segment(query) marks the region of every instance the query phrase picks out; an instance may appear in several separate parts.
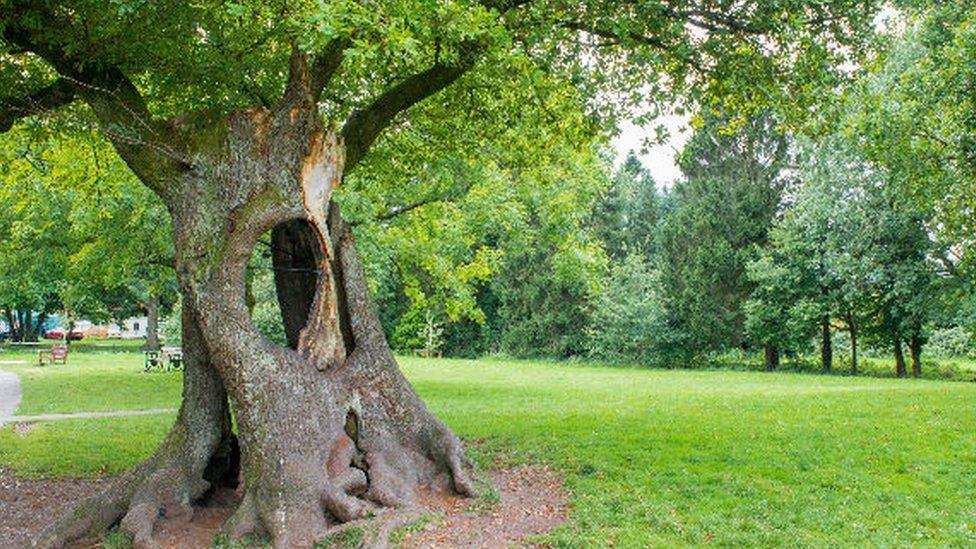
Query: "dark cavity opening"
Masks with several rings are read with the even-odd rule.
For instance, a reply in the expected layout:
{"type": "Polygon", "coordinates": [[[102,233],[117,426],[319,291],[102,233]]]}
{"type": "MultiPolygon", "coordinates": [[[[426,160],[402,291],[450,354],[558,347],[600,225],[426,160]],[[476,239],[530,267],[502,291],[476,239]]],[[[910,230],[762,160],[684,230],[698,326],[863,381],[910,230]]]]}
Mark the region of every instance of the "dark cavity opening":
{"type": "Polygon", "coordinates": [[[292,349],[297,348],[299,334],[308,321],[309,312],[313,303],[320,277],[324,275],[320,269],[321,261],[320,246],[317,235],[311,225],[305,220],[294,220],[278,224],[270,233],[270,248],[276,293],[281,313],[286,343],[292,349]]]}
{"type": "Polygon", "coordinates": [[[273,343],[296,349],[299,334],[307,322],[320,274],[318,270],[318,248],[315,236],[304,221],[291,221],[279,225],[261,237],[254,249],[248,264],[247,277],[246,300],[255,328],[273,343]]]}
{"type": "MultiPolygon", "coordinates": [[[[279,224],[261,238],[252,255],[248,270],[248,305],[251,310],[253,320],[259,331],[275,343],[296,350],[300,333],[307,323],[320,280],[329,273],[323,271],[321,251],[318,234],[310,223],[300,218],[279,224]]],[[[334,298],[338,306],[341,330],[347,353],[351,352],[354,347],[340,264],[335,257],[331,259],[328,269],[334,277],[337,294],[334,298]]]]}
{"type": "Polygon", "coordinates": [[[349,409],[346,416],[344,427],[345,432],[353,442],[356,451],[352,459],[351,466],[363,471],[367,481],[367,486],[369,483],[369,469],[365,457],[365,453],[360,442],[360,430],[359,417],[353,409],[349,409]]]}

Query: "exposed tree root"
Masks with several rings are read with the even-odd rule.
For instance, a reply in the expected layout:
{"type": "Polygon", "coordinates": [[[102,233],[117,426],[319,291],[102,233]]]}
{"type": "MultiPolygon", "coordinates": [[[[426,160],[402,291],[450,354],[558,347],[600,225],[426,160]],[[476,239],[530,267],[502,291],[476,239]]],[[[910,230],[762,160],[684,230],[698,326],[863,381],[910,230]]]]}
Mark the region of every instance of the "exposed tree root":
{"type": "Polygon", "coordinates": [[[397,530],[416,522],[422,518],[425,512],[422,508],[414,506],[398,509],[386,509],[369,518],[350,521],[332,528],[319,542],[328,545],[330,541],[334,541],[336,546],[349,546],[351,541],[364,549],[385,549],[389,547],[392,535],[397,530]]]}
{"type": "Polygon", "coordinates": [[[473,464],[465,457],[460,440],[428,410],[399,369],[384,336],[351,231],[334,208],[325,210],[332,187],[341,179],[342,145],[332,130],[324,129],[313,103],[307,111],[252,111],[235,113],[221,130],[225,143],[215,157],[200,156],[184,183],[190,189],[221,189],[220,193],[184,192],[173,207],[176,268],[183,293],[184,349],[187,361],[183,405],[175,427],[153,457],[120,479],[113,488],[85,503],[50,528],[38,545],[53,548],[84,534],[117,524],[140,547],[152,547],[155,521],[161,515],[186,513],[220,475],[207,468],[213,456],[222,456],[221,441],[229,440],[228,395],[232,402],[239,433],[244,499],[224,528],[231,538],[267,534],[276,548],[310,547],[340,525],[387,515],[390,509],[409,509],[416,505],[418,489],[451,490],[468,497],[477,495],[473,464]],[[245,298],[247,265],[257,240],[278,225],[288,229],[273,240],[287,250],[276,260],[289,261],[277,272],[293,274],[277,286],[290,348],[273,345],[251,322],[245,298]]]}
{"type": "Polygon", "coordinates": [[[84,537],[106,531],[117,524],[121,533],[131,539],[136,547],[155,547],[152,537],[155,521],[161,517],[171,517],[181,513],[192,512],[191,504],[202,497],[212,485],[201,475],[207,463],[190,465],[168,452],[168,446],[165,442],[154,456],[120,477],[101,492],[81,502],[46,528],[34,542],[34,547],[59,548],[84,537]]]}

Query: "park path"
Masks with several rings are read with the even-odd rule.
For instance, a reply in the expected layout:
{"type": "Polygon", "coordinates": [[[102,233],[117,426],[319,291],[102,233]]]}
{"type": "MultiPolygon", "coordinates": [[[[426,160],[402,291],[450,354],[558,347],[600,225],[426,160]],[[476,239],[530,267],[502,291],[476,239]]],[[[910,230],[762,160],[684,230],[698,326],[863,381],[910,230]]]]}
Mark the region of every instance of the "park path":
{"type": "Polygon", "coordinates": [[[10,419],[20,403],[21,395],[20,383],[18,378],[14,373],[0,371],[0,426],[10,419]]]}
{"type": "Polygon", "coordinates": [[[23,416],[8,416],[6,421],[22,423],[24,422],[47,421],[52,421],[74,419],[116,417],[139,416],[173,413],[177,411],[175,408],[154,408],[156,409],[136,410],[129,410],[98,412],[58,413],[23,416]]]}
{"type": "Polygon", "coordinates": [[[177,411],[173,408],[161,408],[142,410],[130,410],[99,412],[59,413],[24,416],[14,415],[21,400],[21,391],[19,379],[14,373],[0,371],[0,428],[6,423],[19,423],[41,421],[52,421],[72,419],[114,417],[139,416],[172,413],[177,411]]]}

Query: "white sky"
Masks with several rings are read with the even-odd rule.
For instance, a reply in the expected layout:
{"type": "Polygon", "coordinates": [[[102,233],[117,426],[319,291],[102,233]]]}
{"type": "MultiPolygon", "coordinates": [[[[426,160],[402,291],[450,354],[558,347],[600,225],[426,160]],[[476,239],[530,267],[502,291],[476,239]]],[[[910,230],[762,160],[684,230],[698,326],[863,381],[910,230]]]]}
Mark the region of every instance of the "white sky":
{"type": "Polygon", "coordinates": [[[630,150],[635,150],[644,165],[651,173],[660,188],[670,186],[682,175],[675,162],[675,156],[684,146],[691,134],[688,116],[665,115],[660,117],[646,126],[637,126],[630,122],[625,122],[620,125],[620,133],[613,141],[613,145],[617,152],[617,166],[621,163],[630,150]],[[657,125],[662,125],[668,130],[669,136],[664,143],[645,147],[645,142],[655,138],[657,125]]]}

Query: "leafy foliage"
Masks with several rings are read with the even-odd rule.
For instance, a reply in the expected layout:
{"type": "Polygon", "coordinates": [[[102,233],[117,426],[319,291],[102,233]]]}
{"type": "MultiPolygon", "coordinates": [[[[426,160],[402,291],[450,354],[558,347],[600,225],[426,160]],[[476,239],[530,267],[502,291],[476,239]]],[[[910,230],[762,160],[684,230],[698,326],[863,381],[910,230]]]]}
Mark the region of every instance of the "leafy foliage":
{"type": "Polygon", "coordinates": [[[682,335],[674,330],[670,313],[664,302],[658,275],[640,253],[632,253],[612,266],[605,287],[593,300],[593,310],[588,331],[588,351],[591,357],[614,362],[653,365],[667,364],[676,354],[676,349],[689,342],[683,340],[682,335]]]}
{"type": "Polygon", "coordinates": [[[701,130],[695,133],[682,155],[681,166],[688,179],[676,184],[668,198],[675,204],[663,221],[660,232],[662,281],[665,294],[677,320],[693,340],[696,352],[715,350],[724,345],[736,346],[745,343],[743,303],[752,291],[753,284],[747,276],[746,265],[755,253],[754,247],[766,244],[769,229],[779,209],[789,153],[789,139],[776,131],[774,119],[767,115],[752,120],[732,134],[727,129],[727,120],[714,113],[706,119],[701,130]]]}
{"type": "Polygon", "coordinates": [[[97,321],[123,318],[134,313],[138,304],[155,295],[171,300],[176,285],[169,260],[172,254],[168,215],[151,193],[137,182],[99,135],[67,133],[37,127],[31,132],[13,132],[1,135],[0,192],[0,247],[0,306],[9,311],[32,311],[37,315],[67,314],[69,319],[83,316],[97,321]]]}

